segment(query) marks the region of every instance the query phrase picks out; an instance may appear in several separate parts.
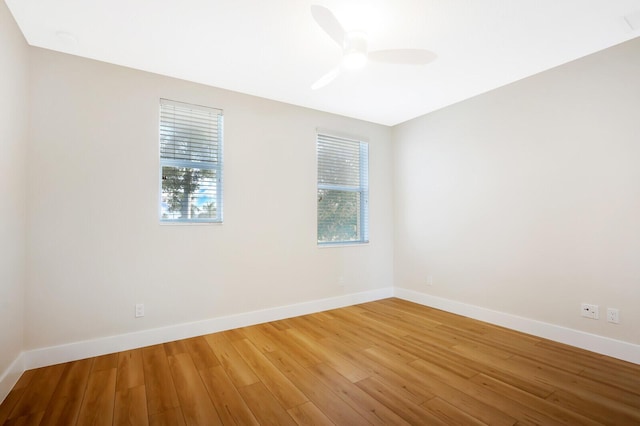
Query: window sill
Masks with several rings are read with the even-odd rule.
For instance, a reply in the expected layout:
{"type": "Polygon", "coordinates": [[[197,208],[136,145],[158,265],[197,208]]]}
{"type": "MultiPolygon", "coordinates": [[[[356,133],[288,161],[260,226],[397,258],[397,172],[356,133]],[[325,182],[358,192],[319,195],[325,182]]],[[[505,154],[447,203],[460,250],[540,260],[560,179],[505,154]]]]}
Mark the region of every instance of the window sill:
{"type": "Polygon", "coordinates": [[[366,246],[370,244],[370,243],[371,242],[367,241],[365,242],[355,242],[333,243],[319,243],[318,242],[317,247],[321,249],[328,248],[351,247],[366,246]]]}
{"type": "Polygon", "coordinates": [[[161,226],[219,226],[223,225],[223,222],[191,222],[169,221],[162,221],[158,223],[161,226]]]}

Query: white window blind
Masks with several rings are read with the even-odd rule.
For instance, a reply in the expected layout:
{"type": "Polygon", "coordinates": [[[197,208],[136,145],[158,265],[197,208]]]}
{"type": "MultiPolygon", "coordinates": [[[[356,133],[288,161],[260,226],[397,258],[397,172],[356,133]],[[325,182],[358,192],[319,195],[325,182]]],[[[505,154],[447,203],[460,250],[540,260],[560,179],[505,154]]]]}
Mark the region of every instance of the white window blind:
{"type": "Polygon", "coordinates": [[[318,211],[318,244],[365,243],[369,241],[368,228],[368,197],[369,193],[368,174],[368,143],[324,134],[317,134],[318,185],[317,189],[318,211]]]}
{"type": "Polygon", "coordinates": [[[161,179],[161,222],[222,222],[223,144],[223,110],[162,99],[160,103],[160,157],[161,179]]]}

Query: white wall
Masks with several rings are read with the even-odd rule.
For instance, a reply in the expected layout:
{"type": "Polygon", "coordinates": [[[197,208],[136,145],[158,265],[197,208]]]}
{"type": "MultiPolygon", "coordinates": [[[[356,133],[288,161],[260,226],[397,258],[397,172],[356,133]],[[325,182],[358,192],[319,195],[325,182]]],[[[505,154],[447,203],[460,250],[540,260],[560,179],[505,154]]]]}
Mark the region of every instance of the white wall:
{"type": "Polygon", "coordinates": [[[23,327],[25,278],[26,272],[26,193],[27,163],[26,158],[28,130],[28,50],[27,45],[4,2],[0,3],[0,195],[0,401],[13,383],[12,371],[7,371],[23,350],[23,327]]]}
{"type": "Polygon", "coordinates": [[[636,309],[640,298],[640,52],[640,40],[634,40],[397,126],[393,131],[395,192],[395,286],[410,290],[636,344],[640,342],[640,310],[636,309]],[[584,319],[579,316],[581,301],[600,305],[600,321],[584,319]],[[621,324],[606,323],[605,307],[620,308],[621,324]],[[431,274],[433,285],[426,283],[431,274]]]}
{"type": "Polygon", "coordinates": [[[33,349],[343,295],[390,287],[392,283],[393,236],[390,128],[85,59],[32,48],[30,150],[31,178],[29,182],[29,263],[27,305],[26,349],[33,349]],[[225,137],[224,225],[202,226],[159,225],[158,216],[158,117],[160,97],[224,109],[225,137]],[[371,244],[363,246],[319,249],[316,244],[316,192],[315,127],[320,127],[362,136],[370,139],[371,244]],[[146,317],[134,319],[134,303],[146,304],[146,317]]]}

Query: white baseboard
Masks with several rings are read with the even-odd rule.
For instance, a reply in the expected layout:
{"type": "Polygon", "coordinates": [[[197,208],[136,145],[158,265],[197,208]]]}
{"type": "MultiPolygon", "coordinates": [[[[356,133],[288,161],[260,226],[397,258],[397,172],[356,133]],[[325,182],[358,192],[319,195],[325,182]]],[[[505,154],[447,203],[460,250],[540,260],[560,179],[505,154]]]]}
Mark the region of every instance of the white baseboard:
{"type": "Polygon", "coordinates": [[[23,369],[31,369],[61,363],[168,342],[236,328],[308,314],[386,298],[393,297],[393,287],[386,288],[289,305],[210,319],[124,334],[31,350],[23,353],[23,369]]]}
{"type": "Polygon", "coordinates": [[[11,390],[15,385],[24,371],[25,371],[24,358],[24,353],[21,353],[4,372],[0,376],[0,403],[5,399],[11,390]]]}
{"type": "Polygon", "coordinates": [[[420,304],[471,318],[497,325],[536,336],[587,350],[637,364],[640,364],[640,345],[608,338],[556,325],[493,310],[402,288],[394,287],[394,293],[395,297],[420,304]]]}

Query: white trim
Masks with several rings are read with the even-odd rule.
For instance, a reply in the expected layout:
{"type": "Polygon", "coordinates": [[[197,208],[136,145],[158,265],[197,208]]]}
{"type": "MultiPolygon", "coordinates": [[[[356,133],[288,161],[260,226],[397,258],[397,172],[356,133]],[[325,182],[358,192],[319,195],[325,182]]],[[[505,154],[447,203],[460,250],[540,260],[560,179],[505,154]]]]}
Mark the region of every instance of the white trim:
{"type": "Polygon", "coordinates": [[[394,287],[394,296],[398,298],[493,324],[587,350],[637,364],[640,364],[640,345],[613,339],[527,318],[464,303],[431,295],[397,287],[394,287]]]}
{"type": "Polygon", "coordinates": [[[326,128],[320,127],[316,127],[316,135],[324,135],[330,137],[338,138],[343,139],[347,139],[356,142],[364,142],[368,143],[370,142],[368,137],[353,134],[346,132],[338,131],[326,128]]]}
{"type": "Polygon", "coordinates": [[[19,379],[26,369],[24,361],[24,352],[19,355],[5,371],[0,376],[0,403],[2,403],[9,393],[13,388],[19,379]]]}
{"type": "Polygon", "coordinates": [[[380,289],[311,301],[290,305],[249,312],[159,328],[54,346],[27,351],[23,355],[25,368],[30,369],[143,347],[241,327],[333,309],[393,297],[393,287],[388,287],[380,289]]]}

